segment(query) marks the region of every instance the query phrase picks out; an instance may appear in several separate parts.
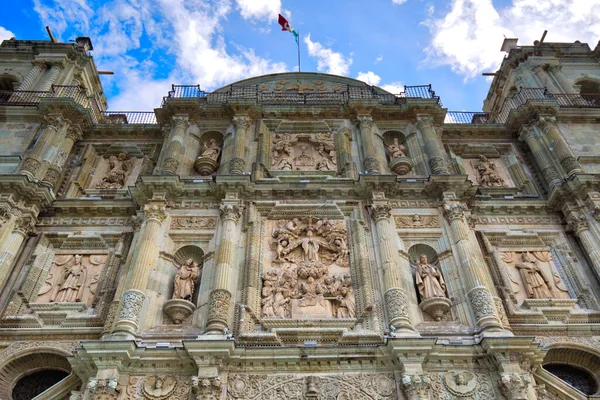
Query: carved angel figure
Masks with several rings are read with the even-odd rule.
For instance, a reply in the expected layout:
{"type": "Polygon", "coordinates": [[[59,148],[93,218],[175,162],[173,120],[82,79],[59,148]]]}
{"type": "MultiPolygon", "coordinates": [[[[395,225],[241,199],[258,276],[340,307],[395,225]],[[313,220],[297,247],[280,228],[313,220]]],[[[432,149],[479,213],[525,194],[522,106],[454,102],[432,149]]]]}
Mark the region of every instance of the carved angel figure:
{"type": "Polygon", "coordinates": [[[213,138],[208,141],[203,143],[201,157],[213,159],[213,160],[217,161],[220,154],[221,150],[216,140],[216,139],[213,138]]]}
{"type": "Polygon", "coordinates": [[[388,146],[388,151],[390,155],[390,159],[405,157],[405,152],[404,154],[405,146],[401,144],[400,145],[398,138],[394,138],[393,143],[388,146]]]}
{"type": "Polygon", "coordinates": [[[523,261],[515,265],[518,270],[519,270],[526,292],[530,298],[540,299],[555,298],[550,288],[550,283],[538,263],[535,257],[527,251],[523,256],[523,261]]]}
{"type": "Polygon", "coordinates": [[[110,170],[107,174],[97,186],[97,188],[110,189],[117,189],[122,188],[125,184],[126,179],[133,166],[133,161],[129,153],[122,152],[117,156],[110,156],[109,163],[110,170]]]}
{"type": "Polygon", "coordinates": [[[455,371],[444,374],[444,383],[446,387],[451,393],[462,397],[468,395],[476,389],[477,385],[477,380],[474,374],[470,372],[466,371],[462,371],[454,372],[455,371]]]}
{"type": "Polygon", "coordinates": [[[435,297],[446,297],[446,285],[441,273],[435,265],[429,264],[427,256],[423,254],[420,258],[417,268],[416,275],[416,283],[422,300],[423,300],[435,297]]]}
{"type": "Polygon", "coordinates": [[[176,275],[174,287],[173,299],[182,299],[191,301],[195,287],[195,283],[199,275],[199,265],[191,259],[188,259],[179,269],[176,275]]]}
{"type": "Polygon", "coordinates": [[[85,287],[85,283],[87,278],[87,268],[82,263],[82,255],[75,255],[75,263],[69,267],[67,267],[63,275],[62,280],[57,286],[50,299],[51,302],[79,302],[82,300],[85,287]]]}
{"type": "Polygon", "coordinates": [[[284,254],[287,254],[299,246],[301,246],[304,254],[304,261],[311,262],[319,262],[319,251],[320,247],[323,247],[333,251],[336,250],[331,246],[324,240],[320,238],[314,236],[313,231],[309,229],[306,233],[306,237],[300,239],[289,245],[289,246],[285,251],[284,249],[284,254]]]}
{"type": "Polygon", "coordinates": [[[331,150],[332,151],[327,152],[323,143],[320,143],[318,149],[318,153],[321,157],[316,166],[316,170],[323,171],[335,170],[336,166],[335,151],[331,150]]]}
{"type": "Polygon", "coordinates": [[[337,318],[353,318],[356,316],[355,301],[355,296],[352,287],[342,287],[340,291],[340,296],[336,299],[338,300],[337,309],[337,318]]]}
{"type": "Polygon", "coordinates": [[[174,390],[177,382],[174,378],[170,376],[164,377],[149,377],[145,378],[143,386],[143,392],[146,397],[152,399],[166,399],[174,390]]]}
{"type": "Polygon", "coordinates": [[[477,163],[476,168],[479,175],[478,179],[481,186],[488,187],[505,187],[506,185],[504,179],[500,176],[498,172],[495,164],[486,157],[482,155],[479,162],[477,163]]]}

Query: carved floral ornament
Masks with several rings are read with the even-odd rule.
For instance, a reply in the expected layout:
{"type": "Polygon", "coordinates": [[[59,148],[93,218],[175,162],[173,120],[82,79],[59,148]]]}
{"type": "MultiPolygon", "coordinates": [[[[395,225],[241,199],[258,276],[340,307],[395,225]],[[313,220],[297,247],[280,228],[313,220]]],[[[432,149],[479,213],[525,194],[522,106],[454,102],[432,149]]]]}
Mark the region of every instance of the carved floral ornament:
{"type": "Polygon", "coordinates": [[[263,276],[262,299],[262,308],[261,317],[266,318],[354,318],[356,314],[355,296],[349,266],[349,252],[347,242],[347,233],[344,222],[307,217],[302,219],[270,221],[272,239],[268,239],[271,256],[266,264],[263,276]]]}
{"type": "Polygon", "coordinates": [[[289,133],[275,134],[272,143],[272,149],[271,166],[272,170],[291,171],[337,171],[337,161],[333,135],[329,132],[313,134],[295,134],[289,133]]]}
{"type": "Polygon", "coordinates": [[[437,216],[433,215],[423,215],[415,214],[411,216],[395,216],[394,219],[397,228],[439,228],[440,226],[439,220],[437,216]]]}
{"type": "Polygon", "coordinates": [[[212,229],[216,228],[217,221],[216,217],[189,216],[190,217],[171,217],[170,228],[172,230],[191,230],[212,229]]]}

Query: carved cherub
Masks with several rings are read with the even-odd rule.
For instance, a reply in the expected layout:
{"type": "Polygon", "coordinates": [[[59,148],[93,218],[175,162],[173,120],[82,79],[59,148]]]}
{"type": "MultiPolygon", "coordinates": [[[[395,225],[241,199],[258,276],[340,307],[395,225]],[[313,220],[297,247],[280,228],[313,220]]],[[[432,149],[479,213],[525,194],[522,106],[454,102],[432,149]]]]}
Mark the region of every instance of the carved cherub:
{"type": "Polygon", "coordinates": [[[405,150],[405,146],[399,143],[399,142],[398,138],[393,138],[393,143],[388,146],[388,149],[390,156],[391,159],[403,157],[405,157],[404,150],[405,150]]]}
{"type": "Polygon", "coordinates": [[[213,159],[213,160],[217,161],[220,154],[221,150],[216,140],[216,139],[213,138],[208,141],[203,143],[201,157],[213,159]]]}

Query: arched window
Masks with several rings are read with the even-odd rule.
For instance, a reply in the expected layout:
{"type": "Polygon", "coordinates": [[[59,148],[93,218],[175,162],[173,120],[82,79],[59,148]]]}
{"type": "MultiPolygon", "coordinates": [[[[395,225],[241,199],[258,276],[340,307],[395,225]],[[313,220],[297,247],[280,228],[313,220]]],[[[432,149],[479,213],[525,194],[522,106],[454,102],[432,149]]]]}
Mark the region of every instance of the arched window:
{"type": "Polygon", "coordinates": [[[594,376],[586,370],[572,365],[556,363],[557,364],[550,364],[544,365],[544,369],[550,372],[574,388],[587,395],[594,395],[598,390],[598,385],[594,376]]]}
{"type": "Polygon", "coordinates": [[[583,80],[578,82],[580,89],[580,94],[586,101],[590,106],[600,106],[600,82],[592,80],[583,80]]]}
{"type": "Polygon", "coordinates": [[[30,400],[48,389],[68,376],[68,372],[61,370],[41,370],[24,376],[18,380],[12,391],[12,400],[30,400]]]}
{"type": "Polygon", "coordinates": [[[14,77],[10,75],[0,75],[0,103],[8,101],[12,94],[15,89],[18,80],[14,77]]]}

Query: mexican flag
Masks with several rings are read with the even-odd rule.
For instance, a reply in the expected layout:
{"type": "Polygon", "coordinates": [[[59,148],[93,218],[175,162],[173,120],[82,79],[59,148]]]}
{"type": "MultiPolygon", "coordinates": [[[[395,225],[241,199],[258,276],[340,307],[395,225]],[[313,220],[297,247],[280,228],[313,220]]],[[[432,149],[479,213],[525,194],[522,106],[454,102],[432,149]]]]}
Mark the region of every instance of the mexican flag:
{"type": "Polygon", "coordinates": [[[278,22],[282,27],[282,31],[288,31],[294,35],[294,39],[298,45],[298,40],[299,36],[298,32],[295,30],[287,20],[287,19],[280,14],[279,13],[278,22]]]}

